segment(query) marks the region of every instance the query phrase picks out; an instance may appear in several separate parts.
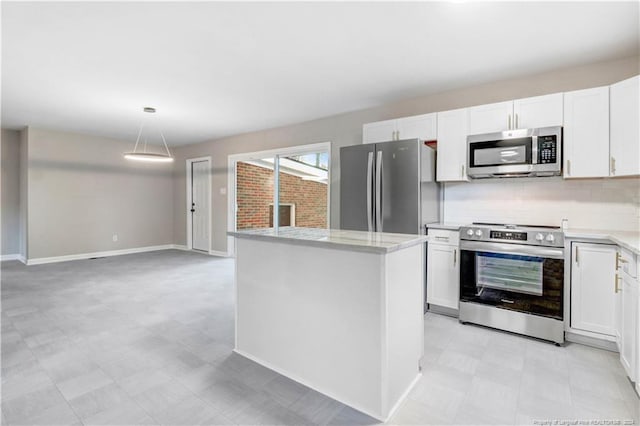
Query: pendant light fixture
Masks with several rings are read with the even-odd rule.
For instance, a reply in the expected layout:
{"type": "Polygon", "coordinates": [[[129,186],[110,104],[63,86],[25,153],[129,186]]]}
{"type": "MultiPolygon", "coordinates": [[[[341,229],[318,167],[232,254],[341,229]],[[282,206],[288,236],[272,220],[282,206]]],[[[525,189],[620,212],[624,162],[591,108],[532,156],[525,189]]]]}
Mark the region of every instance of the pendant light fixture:
{"type": "MultiPolygon", "coordinates": [[[[163,133],[159,131],[161,137],[163,142],[166,153],[147,152],[147,139],[145,136],[143,146],[139,149],[140,143],[144,128],[144,121],[140,127],[133,152],[128,152],[124,154],[124,158],[130,160],[148,162],[173,162],[174,159],[169,150],[163,133]]],[[[144,107],[143,110],[146,113],[155,113],[156,109],[152,107],[144,107]]]]}

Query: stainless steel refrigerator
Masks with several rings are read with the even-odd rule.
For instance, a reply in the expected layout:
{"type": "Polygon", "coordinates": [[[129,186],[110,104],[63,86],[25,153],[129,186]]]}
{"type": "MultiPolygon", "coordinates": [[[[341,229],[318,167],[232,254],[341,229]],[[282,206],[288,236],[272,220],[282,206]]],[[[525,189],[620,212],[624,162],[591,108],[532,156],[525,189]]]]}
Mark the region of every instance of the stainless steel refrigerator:
{"type": "Polygon", "coordinates": [[[424,234],[424,224],[432,222],[438,222],[440,215],[440,187],[435,181],[435,150],[424,145],[422,141],[417,139],[404,140],[344,147],[340,150],[340,223],[341,229],[382,232],[417,234],[424,234]]]}

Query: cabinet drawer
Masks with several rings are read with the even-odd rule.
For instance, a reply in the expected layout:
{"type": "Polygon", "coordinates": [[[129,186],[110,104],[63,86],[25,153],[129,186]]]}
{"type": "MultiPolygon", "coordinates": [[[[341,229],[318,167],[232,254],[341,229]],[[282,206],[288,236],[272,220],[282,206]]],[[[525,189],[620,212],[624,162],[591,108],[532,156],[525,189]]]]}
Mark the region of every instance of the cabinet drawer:
{"type": "Polygon", "coordinates": [[[633,278],[637,278],[637,270],[638,266],[636,257],[634,253],[628,250],[623,248],[619,248],[617,254],[617,262],[616,262],[618,269],[624,271],[628,275],[633,278]]]}
{"type": "Polygon", "coordinates": [[[437,243],[457,246],[459,242],[459,231],[454,231],[438,229],[433,229],[429,228],[428,231],[429,243],[437,243]]]}

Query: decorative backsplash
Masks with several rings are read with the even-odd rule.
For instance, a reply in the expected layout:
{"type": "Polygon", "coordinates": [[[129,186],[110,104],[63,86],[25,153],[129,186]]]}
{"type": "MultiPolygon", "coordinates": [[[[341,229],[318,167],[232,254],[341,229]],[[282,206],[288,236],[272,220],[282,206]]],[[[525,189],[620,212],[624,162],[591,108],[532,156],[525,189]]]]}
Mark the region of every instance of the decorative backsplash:
{"type": "Polygon", "coordinates": [[[570,228],[585,228],[640,232],[640,178],[590,179],[566,180],[559,177],[550,178],[526,178],[478,180],[469,182],[446,183],[444,194],[444,221],[461,223],[488,222],[560,226],[563,218],[568,219],[570,228]]]}

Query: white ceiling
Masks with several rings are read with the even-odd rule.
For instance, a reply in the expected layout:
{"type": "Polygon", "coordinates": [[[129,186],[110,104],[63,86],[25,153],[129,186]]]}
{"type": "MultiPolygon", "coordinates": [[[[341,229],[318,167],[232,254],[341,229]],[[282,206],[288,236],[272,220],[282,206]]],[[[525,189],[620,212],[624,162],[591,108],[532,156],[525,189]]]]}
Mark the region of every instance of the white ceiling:
{"type": "Polygon", "coordinates": [[[622,3],[601,2],[426,2],[392,3],[379,2],[193,3],[144,2],[136,3],[12,3],[2,2],[2,126],[6,128],[38,127],[83,132],[134,140],[143,115],[142,106],[154,106],[159,110],[154,119],[162,126],[169,145],[178,145],[294,123],[435,92],[592,62],[639,54],[639,20],[638,1],[622,3]]]}

